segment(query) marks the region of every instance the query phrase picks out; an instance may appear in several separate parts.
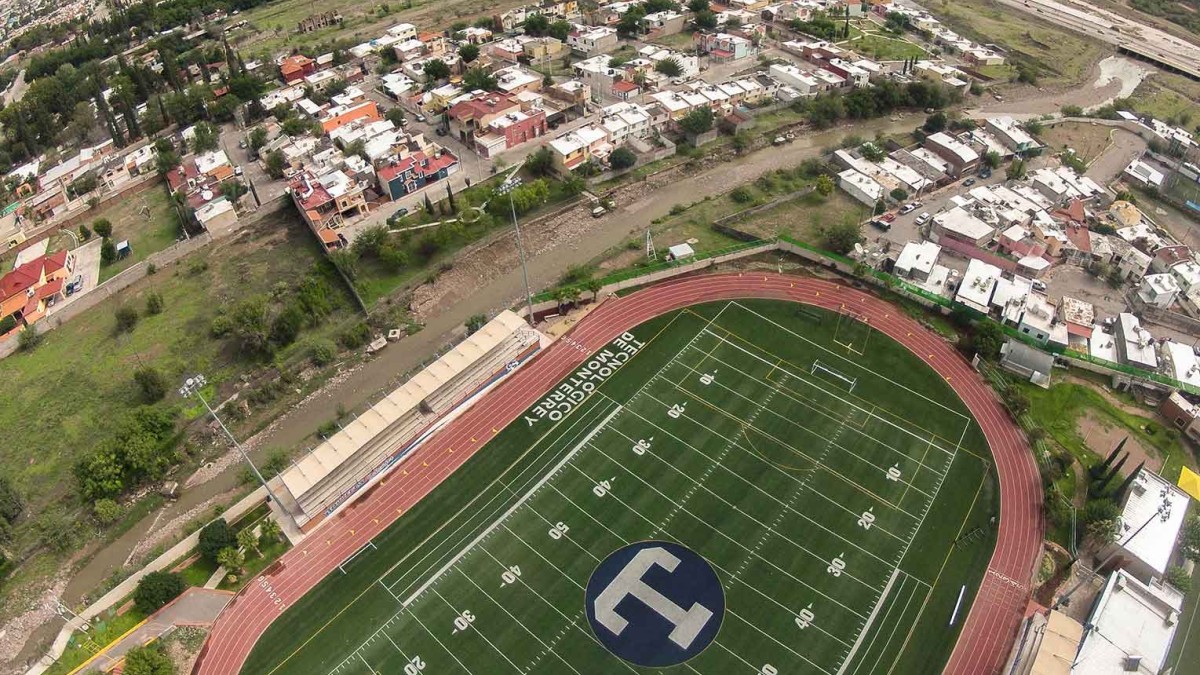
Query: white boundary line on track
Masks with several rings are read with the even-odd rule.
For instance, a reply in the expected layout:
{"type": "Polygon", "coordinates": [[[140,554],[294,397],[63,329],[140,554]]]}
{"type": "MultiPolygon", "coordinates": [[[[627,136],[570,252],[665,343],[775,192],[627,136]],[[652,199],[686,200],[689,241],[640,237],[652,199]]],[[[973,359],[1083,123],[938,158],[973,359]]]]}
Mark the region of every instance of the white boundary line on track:
{"type": "Polygon", "coordinates": [[[602,430],[624,407],[619,404],[605,417],[556,464],[548,471],[523,495],[503,513],[436,572],[401,603],[405,608],[432,585],[465,555],[522,505],[555,474],[565,466],[584,446],[588,441],[602,430]]]}

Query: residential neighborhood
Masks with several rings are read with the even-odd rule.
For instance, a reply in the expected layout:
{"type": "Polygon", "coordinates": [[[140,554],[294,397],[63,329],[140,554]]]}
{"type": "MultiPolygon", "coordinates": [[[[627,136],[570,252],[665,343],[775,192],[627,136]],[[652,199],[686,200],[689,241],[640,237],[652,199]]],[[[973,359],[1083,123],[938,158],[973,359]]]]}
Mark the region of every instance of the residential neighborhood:
{"type": "Polygon", "coordinates": [[[1200,653],[1200,193],[1200,84],[1177,57],[1200,47],[1193,6],[1070,0],[867,0],[461,0],[316,6],[290,0],[0,1],[0,400],[0,428],[10,440],[0,471],[0,672],[230,675],[261,672],[606,672],[624,667],[718,673],[1185,673],[1200,653]]]}

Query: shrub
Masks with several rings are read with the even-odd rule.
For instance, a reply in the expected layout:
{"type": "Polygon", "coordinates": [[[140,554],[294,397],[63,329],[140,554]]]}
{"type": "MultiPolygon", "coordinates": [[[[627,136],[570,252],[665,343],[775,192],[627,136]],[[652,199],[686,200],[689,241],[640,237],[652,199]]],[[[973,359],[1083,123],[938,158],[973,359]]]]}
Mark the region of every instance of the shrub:
{"type": "Polygon", "coordinates": [[[353,326],[343,331],[339,337],[339,342],[349,349],[354,349],[370,343],[372,335],[370,328],[365,322],[360,321],[353,326]]]}
{"type": "Polygon", "coordinates": [[[637,161],[637,155],[626,147],[619,147],[611,153],[609,160],[611,168],[618,171],[633,167],[637,161]]]}
{"type": "Polygon", "coordinates": [[[123,513],[123,509],[113,499],[107,498],[102,498],[94,502],[93,507],[93,511],[97,521],[102,525],[107,525],[111,524],[120,518],[123,513]]]}
{"type": "Polygon", "coordinates": [[[39,332],[32,326],[28,326],[19,332],[18,343],[20,351],[31,351],[41,344],[44,339],[44,335],[39,332]]]}
{"type": "Polygon", "coordinates": [[[155,646],[144,646],[132,649],[125,655],[124,675],[176,675],[176,667],[171,657],[155,646]]]}
{"type": "Polygon", "coordinates": [[[1168,583],[1169,583],[1185,593],[1191,592],[1191,576],[1182,566],[1173,566],[1168,569],[1166,576],[1168,583]]]}
{"type": "Polygon", "coordinates": [[[90,239],[92,235],[92,231],[84,224],[80,224],[78,228],[78,232],[81,240],[86,241],[90,239]]]}
{"type": "Polygon", "coordinates": [[[203,528],[199,536],[199,552],[207,560],[217,564],[217,557],[222,549],[236,546],[236,537],[232,529],[224,519],[218,518],[203,528]]]}
{"type": "Polygon", "coordinates": [[[146,302],[146,311],[148,315],[156,315],[162,313],[164,306],[164,301],[162,295],[157,292],[152,292],[148,294],[146,302]]]}
{"type": "Polygon", "coordinates": [[[316,339],[309,343],[309,355],[314,364],[318,366],[325,366],[332,362],[336,356],[337,352],[337,347],[333,342],[327,339],[316,339]]]}
{"type": "Polygon", "coordinates": [[[487,320],[486,316],[482,314],[477,314],[468,318],[465,325],[467,330],[468,335],[473,334],[476,332],[486,324],[487,320]]]}
{"type": "Polygon", "coordinates": [[[0,335],[8,333],[17,327],[17,321],[11,314],[0,319],[0,335]]]}
{"type": "Polygon", "coordinates": [[[752,202],[755,198],[753,193],[747,186],[739,186],[730,192],[730,198],[735,202],[741,204],[752,202]]]}
{"type": "Polygon", "coordinates": [[[180,595],[185,589],[185,585],[180,575],[175,573],[156,571],[145,575],[138,583],[134,592],[134,603],[138,610],[146,614],[150,614],[156,611],[180,595]]]}
{"type": "Polygon", "coordinates": [[[144,366],[134,371],[134,380],[138,387],[142,398],[145,403],[154,403],[164,398],[169,387],[166,377],[157,369],[151,366],[144,366]]]}
{"type": "Polygon", "coordinates": [[[128,305],[124,305],[115,309],[114,316],[116,321],[115,330],[118,333],[130,332],[135,326],[139,317],[136,309],[128,305]]]}

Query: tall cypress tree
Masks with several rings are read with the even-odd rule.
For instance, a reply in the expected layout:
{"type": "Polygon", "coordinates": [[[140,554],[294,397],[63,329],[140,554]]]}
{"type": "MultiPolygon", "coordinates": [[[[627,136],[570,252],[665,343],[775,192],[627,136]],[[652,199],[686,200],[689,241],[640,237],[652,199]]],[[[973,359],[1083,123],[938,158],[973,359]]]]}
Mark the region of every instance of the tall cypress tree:
{"type": "Polygon", "coordinates": [[[1100,464],[1092,467],[1089,472],[1093,479],[1097,478],[1105,473],[1123,448],[1129,437],[1125,437],[1119,443],[1110,453],[1106,459],[1100,464]]]}
{"type": "Polygon", "coordinates": [[[1145,461],[1141,461],[1138,465],[1126,478],[1118,487],[1114,493],[1113,499],[1117,502],[1121,501],[1125,493],[1137,475],[1143,468],[1145,464],[1145,461]]]}

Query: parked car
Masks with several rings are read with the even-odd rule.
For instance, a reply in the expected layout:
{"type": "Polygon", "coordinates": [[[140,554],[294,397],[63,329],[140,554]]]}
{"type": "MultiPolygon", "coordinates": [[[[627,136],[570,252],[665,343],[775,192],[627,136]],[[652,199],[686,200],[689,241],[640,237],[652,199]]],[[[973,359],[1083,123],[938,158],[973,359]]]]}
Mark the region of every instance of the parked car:
{"type": "Polygon", "coordinates": [[[918,207],[916,203],[910,203],[906,204],[899,209],[899,215],[905,215],[913,211],[918,207]]]}
{"type": "Polygon", "coordinates": [[[879,216],[879,219],[884,221],[888,223],[893,223],[897,216],[895,213],[887,212],[879,216]]]}
{"type": "Polygon", "coordinates": [[[591,213],[592,217],[598,218],[604,215],[608,211],[602,206],[596,206],[591,213]]]}
{"type": "Polygon", "coordinates": [[[972,186],[977,182],[975,178],[968,178],[962,182],[963,187],[968,187],[972,186]]]}
{"type": "Polygon", "coordinates": [[[69,297],[70,296],[82,289],[83,283],[82,275],[76,275],[67,285],[65,289],[65,295],[69,297]]]}
{"type": "Polygon", "coordinates": [[[424,115],[420,114],[416,114],[415,117],[418,122],[422,122],[423,123],[427,121],[427,119],[424,115]]]}
{"type": "Polygon", "coordinates": [[[400,207],[387,218],[388,225],[391,225],[403,218],[409,213],[409,209],[405,207],[400,207]]]}
{"type": "Polygon", "coordinates": [[[992,174],[992,169],[986,165],[981,167],[979,171],[979,176],[984,179],[990,178],[992,174]]]}
{"type": "Polygon", "coordinates": [[[929,221],[932,217],[930,213],[926,212],[922,212],[915,220],[916,225],[923,225],[929,221]]]}
{"type": "Polygon", "coordinates": [[[1047,286],[1045,282],[1040,280],[1034,280],[1031,285],[1034,290],[1044,293],[1047,289],[1047,286]]]}
{"type": "Polygon", "coordinates": [[[872,226],[882,231],[886,231],[890,230],[891,224],[886,221],[878,219],[874,219],[869,222],[872,226]]]}
{"type": "Polygon", "coordinates": [[[242,149],[246,149],[248,145],[246,141],[242,140],[243,141],[239,141],[238,147],[242,149]]]}

